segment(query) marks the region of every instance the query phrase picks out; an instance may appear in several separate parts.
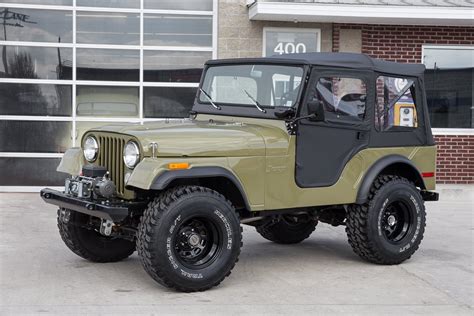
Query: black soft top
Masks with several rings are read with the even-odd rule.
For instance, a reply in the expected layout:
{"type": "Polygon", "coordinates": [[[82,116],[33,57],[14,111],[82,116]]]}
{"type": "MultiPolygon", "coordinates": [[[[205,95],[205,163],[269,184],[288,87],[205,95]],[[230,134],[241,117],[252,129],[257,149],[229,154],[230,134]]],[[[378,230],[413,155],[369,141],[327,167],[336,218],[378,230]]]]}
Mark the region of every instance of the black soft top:
{"type": "Polygon", "coordinates": [[[208,65],[241,63],[258,63],[301,64],[325,66],[346,68],[353,69],[358,69],[373,70],[379,72],[398,75],[413,76],[417,77],[422,76],[426,67],[422,64],[399,63],[386,61],[378,59],[372,58],[364,54],[350,53],[325,53],[310,53],[288,54],[259,58],[247,58],[229,59],[211,60],[206,63],[208,65]]]}

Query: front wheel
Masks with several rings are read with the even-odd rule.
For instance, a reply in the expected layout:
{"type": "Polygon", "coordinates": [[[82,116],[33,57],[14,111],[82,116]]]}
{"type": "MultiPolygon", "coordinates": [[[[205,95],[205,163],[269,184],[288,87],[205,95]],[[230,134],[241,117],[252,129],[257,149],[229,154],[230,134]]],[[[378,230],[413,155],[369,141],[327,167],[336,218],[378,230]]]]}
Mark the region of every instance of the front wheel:
{"type": "Polygon", "coordinates": [[[90,222],[91,217],[85,214],[61,208],[58,212],[57,224],[59,229],[60,236],[68,248],[77,255],[92,262],[114,262],[122,260],[130,256],[135,250],[135,243],[127,240],[102,235],[91,227],[90,222]]]}
{"type": "Polygon", "coordinates": [[[142,217],[138,229],[137,248],[142,264],[149,275],[156,281],[161,284],[184,292],[203,291],[219,284],[231,271],[238,259],[242,243],[242,232],[239,219],[232,204],[217,192],[204,187],[194,186],[181,186],[169,190],[163,193],[149,204],[142,217]]]}
{"type": "Polygon", "coordinates": [[[351,205],[348,209],[346,224],[346,231],[349,242],[356,254],[370,262],[389,265],[398,264],[410,258],[418,248],[423,238],[425,226],[425,213],[424,202],[417,188],[406,179],[395,176],[384,175],[377,178],[372,186],[367,204],[351,205]]]}

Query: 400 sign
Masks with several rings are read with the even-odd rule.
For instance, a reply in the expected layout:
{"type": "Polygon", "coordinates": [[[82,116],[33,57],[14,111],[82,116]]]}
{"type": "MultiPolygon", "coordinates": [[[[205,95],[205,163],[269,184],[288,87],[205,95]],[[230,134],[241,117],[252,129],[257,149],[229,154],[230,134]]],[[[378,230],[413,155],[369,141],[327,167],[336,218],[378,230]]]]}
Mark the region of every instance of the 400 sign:
{"type": "Polygon", "coordinates": [[[302,53],[306,53],[307,49],[305,44],[303,43],[298,43],[286,42],[288,43],[279,42],[275,47],[273,51],[274,53],[279,54],[283,54],[302,53]]]}

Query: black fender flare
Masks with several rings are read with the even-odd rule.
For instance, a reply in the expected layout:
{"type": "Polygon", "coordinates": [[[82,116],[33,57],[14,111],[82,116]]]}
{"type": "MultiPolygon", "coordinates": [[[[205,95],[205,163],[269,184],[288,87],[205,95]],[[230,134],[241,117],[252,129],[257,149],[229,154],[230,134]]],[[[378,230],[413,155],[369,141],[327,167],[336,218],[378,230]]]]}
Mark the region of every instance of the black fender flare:
{"type": "Polygon", "coordinates": [[[251,210],[247,197],[243,188],[240,182],[234,174],[228,170],[222,167],[194,167],[189,169],[166,171],[155,177],[154,181],[150,187],[151,190],[163,190],[167,188],[172,181],[179,179],[193,179],[204,178],[221,177],[225,178],[229,180],[236,186],[240,193],[247,209],[251,210]]]}
{"type": "Polygon", "coordinates": [[[422,189],[425,188],[424,180],[420,172],[414,164],[409,159],[404,156],[400,155],[390,155],[379,159],[369,168],[364,177],[359,188],[356,200],[356,204],[362,204],[366,202],[368,198],[370,190],[374,181],[383,170],[391,165],[398,164],[403,164],[410,168],[414,173],[417,177],[417,182],[419,182],[422,189]]]}

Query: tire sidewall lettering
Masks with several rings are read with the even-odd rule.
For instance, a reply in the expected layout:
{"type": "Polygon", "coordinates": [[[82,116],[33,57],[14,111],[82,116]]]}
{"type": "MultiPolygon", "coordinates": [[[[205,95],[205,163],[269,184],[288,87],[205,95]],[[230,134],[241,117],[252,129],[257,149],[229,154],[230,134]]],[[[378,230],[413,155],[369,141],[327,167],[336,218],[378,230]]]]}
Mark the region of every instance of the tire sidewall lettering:
{"type": "Polygon", "coordinates": [[[232,235],[233,235],[232,229],[227,219],[220,211],[216,209],[214,212],[223,223],[226,231],[227,241],[226,246],[227,250],[231,250],[232,249],[233,241],[232,235]]]}
{"type": "Polygon", "coordinates": [[[172,244],[173,237],[172,239],[173,233],[174,231],[181,221],[181,215],[178,215],[169,229],[169,234],[167,238],[166,239],[166,251],[167,257],[171,265],[174,270],[178,269],[178,265],[174,256],[172,249],[173,245],[172,244]]]}
{"type": "Polygon", "coordinates": [[[173,269],[175,270],[179,267],[174,257],[172,249],[172,238],[170,237],[169,236],[166,240],[166,249],[167,257],[173,269]]]}

